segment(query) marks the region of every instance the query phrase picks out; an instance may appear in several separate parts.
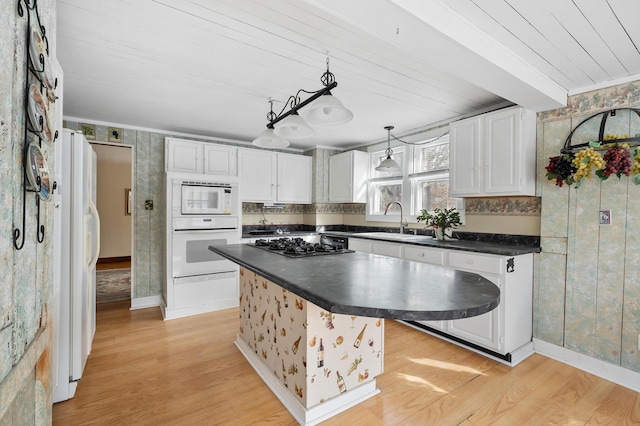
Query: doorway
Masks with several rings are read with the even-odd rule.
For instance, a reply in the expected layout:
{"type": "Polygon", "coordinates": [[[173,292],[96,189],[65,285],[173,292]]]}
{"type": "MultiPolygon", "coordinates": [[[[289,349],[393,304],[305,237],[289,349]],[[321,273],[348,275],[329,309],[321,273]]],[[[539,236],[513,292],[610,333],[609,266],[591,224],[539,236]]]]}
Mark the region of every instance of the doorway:
{"type": "Polygon", "coordinates": [[[100,219],[100,252],[96,268],[96,304],[119,301],[131,300],[132,292],[132,249],[133,245],[132,196],[133,183],[132,178],[133,151],[130,145],[99,143],[91,143],[97,157],[97,200],[96,205],[100,219]]]}

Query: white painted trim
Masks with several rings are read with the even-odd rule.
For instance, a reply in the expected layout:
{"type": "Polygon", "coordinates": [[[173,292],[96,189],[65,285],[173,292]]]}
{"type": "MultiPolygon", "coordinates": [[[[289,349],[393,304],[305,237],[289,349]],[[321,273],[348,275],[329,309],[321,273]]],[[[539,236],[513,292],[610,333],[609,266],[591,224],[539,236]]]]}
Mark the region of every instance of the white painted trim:
{"type": "Polygon", "coordinates": [[[131,303],[130,310],[142,309],[147,308],[153,307],[157,307],[161,306],[162,302],[162,295],[154,295],[152,296],[140,297],[131,299],[131,303]]]}
{"type": "MultiPolygon", "coordinates": [[[[231,143],[248,147],[252,147],[255,149],[260,149],[248,141],[237,140],[224,138],[207,136],[189,133],[177,132],[152,128],[140,127],[102,121],[85,119],[77,117],[64,116],[63,120],[68,121],[106,126],[127,129],[157,133],[172,136],[196,138],[200,141],[222,142],[231,143]]],[[[298,153],[302,153],[303,149],[291,148],[277,148],[280,150],[298,153]]]]}
{"type": "Polygon", "coordinates": [[[539,354],[553,359],[574,367],[599,377],[630,389],[640,393],[640,373],[590,357],[562,347],[534,338],[533,340],[535,352],[539,354]]]}
{"type": "Polygon", "coordinates": [[[168,320],[190,316],[205,313],[231,308],[238,307],[239,303],[238,299],[236,298],[229,300],[222,300],[214,303],[210,303],[187,307],[177,308],[167,308],[164,303],[160,305],[163,315],[164,320],[168,320]]]}
{"type": "Polygon", "coordinates": [[[315,425],[342,412],[381,392],[376,386],[376,380],[374,379],[349,391],[310,408],[305,408],[303,405],[280,381],[245,341],[237,334],[235,341],[235,345],[266,384],[297,421],[302,425],[315,425]]]}
{"type": "Polygon", "coordinates": [[[612,80],[601,82],[590,86],[586,86],[568,90],[568,96],[571,96],[614,86],[618,85],[632,82],[640,80],[640,74],[635,74],[633,75],[627,76],[612,80]]]}

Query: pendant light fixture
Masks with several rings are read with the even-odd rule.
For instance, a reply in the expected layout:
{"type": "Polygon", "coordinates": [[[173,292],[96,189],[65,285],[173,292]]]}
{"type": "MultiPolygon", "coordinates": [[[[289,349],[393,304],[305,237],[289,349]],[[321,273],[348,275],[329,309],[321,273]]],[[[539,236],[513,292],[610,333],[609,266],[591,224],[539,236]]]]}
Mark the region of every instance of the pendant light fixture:
{"type": "Polygon", "coordinates": [[[274,124],[274,133],[278,136],[289,139],[303,139],[315,135],[315,130],[308,125],[302,117],[295,111],[284,119],[274,124]]]}
{"type": "MultiPolygon", "coordinates": [[[[331,94],[330,90],[324,90],[322,95],[312,102],[302,113],[302,117],[310,124],[325,126],[338,125],[346,123],[352,120],[354,114],[344,106],[336,97],[331,94]]],[[[335,76],[329,70],[329,57],[326,61],[327,67],[326,72],[322,75],[320,80],[326,88],[335,82],[335,76]]]]}
{"type": "Polygon", "coordinates": [[[394,129],[394,126],[387,126],[383,128],[388,131],[388,147],[385,151],[386,159],[381,162],[375,169],[376,171],[387,172],[396,172],[401,171],[401,167],[399,166],[397,162],[392,159],[391,156],[393,152],[390,146],[391,129],[394,129]]]}
{"type": "Polygon", "coordinates": [[[298,90],[295,96],[290,96],[281,112],[276,115],[271,107],[271,112],[267,115],[268,121],[267,130],[254,140],[254,144],[263,143],[273,135],[287,139],[301,139],[313,136],[315,131],[307,122],[316,125],[334,125],[343,124],[353,119],[353,113],[343,106],[341,102],[331,94],[331,90],[338,86],[335,77],[329,70],[329,58],[326,59],[327,69],[320,79],[323,84],[322,88],[316,91],[298,90]],[[311,94],[308,98],[302,101],[300,97],[301,93],[311,94]],[[290,110],[285,111],[289,106],[290,110]]]}
{"type": "MultiPolygon", "coordinates": [[[[264,131],[256,138],[252,142],[252,144],[259,147],[268,148],[283,148],[289,146],[289,142],[284,138],[275,134],[273,126],[269,123],[264,131]]],[[[273,100],[269,98],[270,111],[267,115],[267,119],[271,121],[275,117],[275,113],[273,111],[273,100]]]]}

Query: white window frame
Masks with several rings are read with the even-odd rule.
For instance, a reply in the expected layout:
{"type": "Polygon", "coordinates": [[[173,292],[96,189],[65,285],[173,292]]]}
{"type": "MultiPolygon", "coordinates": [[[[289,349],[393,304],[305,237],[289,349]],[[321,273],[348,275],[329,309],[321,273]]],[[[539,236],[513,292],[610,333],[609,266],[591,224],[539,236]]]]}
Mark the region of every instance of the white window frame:
{"type": "MultiPolygon", "coordinates": [[[[448,169],[427,172],[413,173],[414,157],[423,145],[415,145],[411,144],[401,145],[397,141],[391,145],[394,153],[403,150],[402,175],[396,177],[370,178],[368,182],[368,194],[365,217],[366,221],[387,222],[395,223],[399,221],[400,210],[396,206],[389,210],[387,215],[374,213],[373,209],[378,201],[376,187],[383,184],[402,182],[402,197],[400,201],[404,207],[403,212],[404,218],[408,223],[417,224],[417,217],[422,207],[421,185],[423,182],[449,179],[450,174],[448,169]]],[[[368,150],[370,157],[369,163],[370,167],[374,156],[379,156],[387,147],[387,143],[370,146],[368,150]]],[[[456,199],[456,207],[461,213],[464,218],[464,206],[463,199],[456,199]]],[[[448,136],[446,142],[439,143],[449,143],[448,136]]],[[[433,138],[424,138],[425,141],[433,138]]]]}

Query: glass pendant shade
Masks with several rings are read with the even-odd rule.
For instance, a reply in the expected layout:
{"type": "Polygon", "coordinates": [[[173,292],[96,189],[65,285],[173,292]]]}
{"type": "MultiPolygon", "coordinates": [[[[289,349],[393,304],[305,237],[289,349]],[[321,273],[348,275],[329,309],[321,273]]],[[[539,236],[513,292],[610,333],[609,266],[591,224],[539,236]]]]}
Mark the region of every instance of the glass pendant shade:
{"type": "Polygon", "coordinates": [[[267,128],[255,139],[252,142],[252,144],[259,147],[268,148],[283,148],[289,146],[289,142],[285,139],[283,137],[277,136],[272,128],[267,128]]]}
{"type": "Polygon", "coordinates": [[[346,123],[352,120],[353,116],[352,112],[343,106],[339,100],[329,93],[324,95],[323,95],[301,110],[301,114],[305,121],[314,125],[338,125],[346,123]]]}
{"type": "Polygon", "coordinates": [[[274,131],[275,135],[288,139],[301,139],[310,137],[315,135],[315,130],[308,125],[296,112],[295,112],[280,121],[274,124],[274,131]]]}
{"type": "Polygon", "coordinates": [[[391,153],[387,153],[387,158],[380,163],[375,169],[376,171],[387,172],[393,172],[400,171],[401,169],[399,165],[391,158],[391,153]]]}

